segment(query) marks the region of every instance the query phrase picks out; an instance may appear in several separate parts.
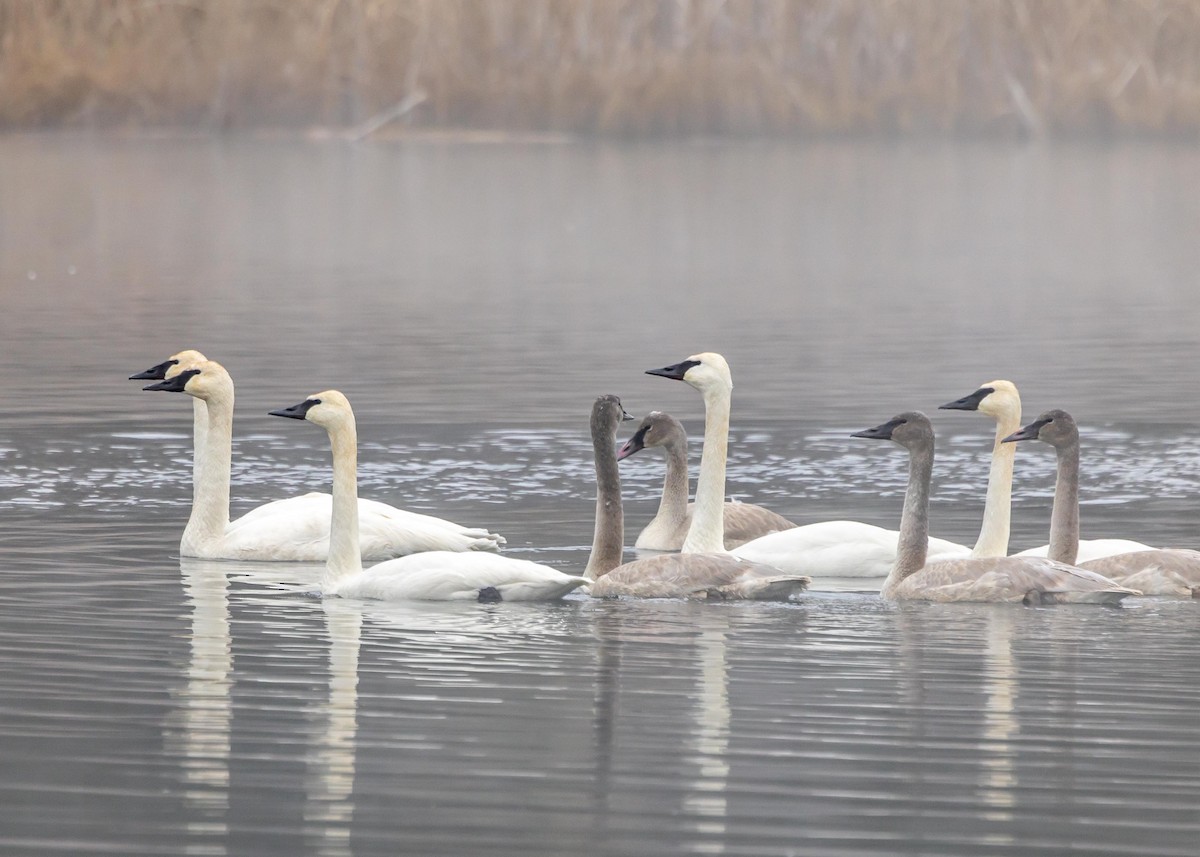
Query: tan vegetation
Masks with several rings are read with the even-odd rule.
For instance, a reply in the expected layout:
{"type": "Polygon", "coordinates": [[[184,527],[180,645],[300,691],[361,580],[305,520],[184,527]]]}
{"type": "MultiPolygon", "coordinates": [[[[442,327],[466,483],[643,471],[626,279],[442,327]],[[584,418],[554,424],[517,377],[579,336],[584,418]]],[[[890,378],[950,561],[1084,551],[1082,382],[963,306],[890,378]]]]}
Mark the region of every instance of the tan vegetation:
{"type": "Polygon", "coordinates": [[[894,131],[1195,132],[1200,126],[1200,4],[1194,0],[0,0],[0,127],[141,126],[237,127],[325,125],[362,128],[364,134],[394,119],[406,126],[605,133],[754,133],[894,131]]]}

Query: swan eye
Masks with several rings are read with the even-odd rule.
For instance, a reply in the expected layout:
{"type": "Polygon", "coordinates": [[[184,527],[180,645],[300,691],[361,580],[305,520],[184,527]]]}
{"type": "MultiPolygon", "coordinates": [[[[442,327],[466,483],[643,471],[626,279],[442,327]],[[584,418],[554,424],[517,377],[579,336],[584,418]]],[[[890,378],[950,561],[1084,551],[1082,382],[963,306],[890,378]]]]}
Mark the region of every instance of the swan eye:
{"type": "Polygon", "coordinates": [[[307,400],[307,403],[310,407],[321,404],[322,399],[316,398],[307,400]]]}

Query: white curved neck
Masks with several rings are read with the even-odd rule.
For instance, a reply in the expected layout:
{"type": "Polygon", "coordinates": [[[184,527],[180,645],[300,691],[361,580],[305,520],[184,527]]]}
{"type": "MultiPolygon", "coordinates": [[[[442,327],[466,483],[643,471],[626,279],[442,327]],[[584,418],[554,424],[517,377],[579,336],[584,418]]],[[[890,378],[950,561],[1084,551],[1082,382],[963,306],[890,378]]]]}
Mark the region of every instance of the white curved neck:
{"type": "Polygon", "coordinates": [[[926,563],[928,548],[928,517],[929,495],[934,454],[932,442],[910,451],[909,477],[902,513],[896,557],[892,568],[881,589],[881,595],[887,599],[904,579],[922,569],[926,563]]]}
{"type": "Polygon", "coordinates": [[[357,463],[357,447],[356,426],[352,416],[348,416],[346,421],[328,430],[333,456],[332,515],[328,558],[321,583],[322,592],[333,594],[339,581],[362,570],[359,525],[356,475],[357,463]]]}
{"type": "Polygon", "coordinates": [[[732,388],[725,387],[718,389],[709,388],[703,392],[706,412],[704,441],[692,523],[682,547],[681,553],[725,553],[723,538],[723,521],[727,450],[732,388]]]}
{"type": "Polygon", "coordinates": [[[689,496],[689,482],[686,438],[676,442],[671,442],[663,447],[666,455],[667,468],[659,508],[654,518],[647,528],[654,527],[656,531],[676,532],[686,519],[689,496]]]}
{"type": "Polygon", "coordinates": [[[1077,560],[1080,532],[1078,494],[1079,444],[1077,440],[1071,444],[1056,448],[1057,460],[1056,485],[1052,511],[1048,557],[1073,566],[1077,560]]]}
{"type": "Polygon", "coordinates": [[[201,466],[207,437],[208,423],[208,409],[203,399],[192,397],[193,411],[193,505],[196,501],[195,492],[201,477],[201,466]]]}
{"type": "Polygon", "coordinates": [[[209,398],[205,407],[207,415],[202,454],[192,468],[195,474],[192,511],[181,541],[181,551],[186,554],[195,552],[205,545],[215,545],[223,538],[229,522],[231,456],[234,397],[233,389],[229,389],[209,398]]]}
{"type": "Polygon", "coordinates": [[[1007,556],[1010,533],[1011,497],[1014,463],[1017,443],[1001,443],[1002,439],[1021,428],[1019,412],[998,418],[988,484],[988,488],[980,534],[972,552],[974,558],[1007,556]]]}

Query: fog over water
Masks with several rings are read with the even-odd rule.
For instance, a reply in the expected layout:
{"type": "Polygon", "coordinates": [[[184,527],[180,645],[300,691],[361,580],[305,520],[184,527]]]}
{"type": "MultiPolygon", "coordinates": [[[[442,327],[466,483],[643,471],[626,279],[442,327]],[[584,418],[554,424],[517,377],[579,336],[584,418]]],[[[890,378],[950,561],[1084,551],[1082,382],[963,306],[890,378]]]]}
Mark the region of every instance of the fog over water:
{"type": "MultiPolygon", "coordinates": [[[[868,592],[816,592],[798,604],[603,603],[575,596],[560,605],[386,604],[310,598],[319,567],[186,561],[176,555],[190,500],[191,404],[183,396],[144,392],[126,377],[190,346],[225,364],[237,382],[232,511],[329,485],[329,451],[324,431],[265,415],[326,387],[344,390],[358,414],[362,495],[505,533],[511,554],[581,571],[591,542],[594,487],[586,418],[595,395],[617,393],[632,414],[665,409],[685,421],[698,462],[703,406],[692,388],[642,373],[707,349],[727,355],[735,381],[728,493],[804,522],[846,517],[896,527],[907,466],[901,449],[847,437],[906,409],[931,413],[939,438],[931,519],[934,535],[971,543],[978,530],[994,425],[983,415],[935,410],[997,377],[1019,384],[1027,418],[1053,406],[1072,411],[1083,431],[1083,534],[1200,547],[1200,401],[1193,393],[1200,356],[1200,150],[1163,144],[1016,146],[935,143],[341,144],[252,140],[115,140],[35,135],[0,138],[0,741],[0,849],[17,854],[655,854],[1193,854],[1200,835],[1199,605],[1149,598],[1112,610],[886,604],[868,592]]],[[[1045,543],[1054,473],[1051,449],[1022,445],[1014,485],[1012,549],[1045,543]]],[[[628,546],[656,508],[663,463],[651,449],[622,464],[628,546]]]]}

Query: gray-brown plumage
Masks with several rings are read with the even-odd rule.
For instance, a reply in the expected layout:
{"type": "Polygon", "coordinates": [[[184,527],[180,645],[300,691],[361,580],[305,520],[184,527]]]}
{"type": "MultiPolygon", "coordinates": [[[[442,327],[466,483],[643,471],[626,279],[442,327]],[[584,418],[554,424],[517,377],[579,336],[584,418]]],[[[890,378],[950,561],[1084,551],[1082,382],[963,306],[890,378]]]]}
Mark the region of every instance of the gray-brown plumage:
{"type": "MultiPolygon", "coordinates": [[[[1008,442],[1036,439],[1053,446],[1057,455],[1056,487],[1052,510],[1049,558],[1074,565],[1079,546],[1080,526],[1078,506],[1080,444],[1077,424],[1070,414],[1059,408],[1041,414],[1038,419],[1006,438],[1008,442]]],[[[1080,568],[1100,574],[1143,594],[1193,598],[1200,598],[1200,552],[1192,550],[1153,549],[1113,555],[1078,564],[1080,568]]]]}
{"type": "MultiPolygon", "coordinates": [[[[684,427],[676,418],[664,412],[655,411],[646,416],[634,434],[620,449],[617,458],[623,460],[645,448],[660,447],[665,451],[667,467],[660,504],[656,516],[639,534],[636,544],[639,549],[673,551],[680,550],[691,525],[695,503],[689,503],[688,440],[684,427]]],[[[795,523],[759,505],[726,501],[723,513],[723,545],[728,551],[760,536],[797,527],[795,523]]]]}
{"type": "Polygon", "coordinates": [[[1019,556],[957,559],[927,564],[929,491],[934,457],[934,433],[928,418],[919,412],[906,412],[875,428],[856,433],[855,437],[891,440],[906,448],[910,455],[909,481],[905,496],[896,562],[881,591],[883,597],[896,600],[1011,602],[1036,604],[1081,603],[1115,604],[1134,592],[1098,574],[1048,559],[1019,556]]]}

